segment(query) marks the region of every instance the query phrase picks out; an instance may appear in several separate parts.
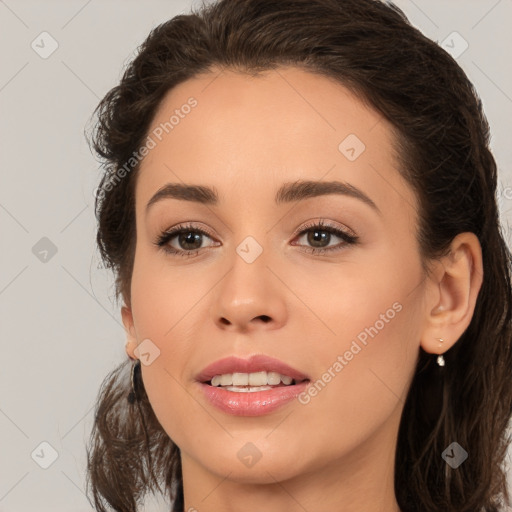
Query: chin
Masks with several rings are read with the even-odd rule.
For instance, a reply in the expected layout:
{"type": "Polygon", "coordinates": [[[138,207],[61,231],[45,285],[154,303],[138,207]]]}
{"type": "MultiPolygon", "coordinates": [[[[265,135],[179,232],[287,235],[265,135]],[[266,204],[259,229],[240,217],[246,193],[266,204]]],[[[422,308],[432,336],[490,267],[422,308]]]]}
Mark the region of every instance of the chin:
{"type": "Polygon", "coordinates": [[[265,457],[264,453],[259,460],[253,459],[240,460],[236,453],[232,456],[227,456],[225,452],[223,456],[215,457],[210,461],[204,461],[203,465],[211,472],[217,475],[221,478],[227,477],[228,480],[239,483],[252,484],[271,484],[277,481],[284,481],[295,477],[298,473],[298,469],[295,463],[295,458],[291,455],[285,457],[283,453],[277,458],[265,457]]]}

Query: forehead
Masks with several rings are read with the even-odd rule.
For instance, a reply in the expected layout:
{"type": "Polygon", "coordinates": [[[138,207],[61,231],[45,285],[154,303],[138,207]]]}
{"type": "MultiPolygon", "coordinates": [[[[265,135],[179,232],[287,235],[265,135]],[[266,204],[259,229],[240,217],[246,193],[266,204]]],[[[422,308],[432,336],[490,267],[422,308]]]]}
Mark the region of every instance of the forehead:
{"type": "Polygon", "coordinates": [[[406,187],[396,168],[391,125],[378,113],[365,105],[349,90],[331,79],[293,67],[264,72],[258,77],[227,70],[214,70],[181,83],[166,94],[148,130],[154,146],[142,162],[137,187],[137,203],[145,203],[156,190],[168,181],[210,185],[219,190],[221,199],[225,195],[248,195],[272,198],[280,183],[302,179],[318,179],[347,181],[359,187],[364,187],[384,202],[395,187],[406,187]]]}

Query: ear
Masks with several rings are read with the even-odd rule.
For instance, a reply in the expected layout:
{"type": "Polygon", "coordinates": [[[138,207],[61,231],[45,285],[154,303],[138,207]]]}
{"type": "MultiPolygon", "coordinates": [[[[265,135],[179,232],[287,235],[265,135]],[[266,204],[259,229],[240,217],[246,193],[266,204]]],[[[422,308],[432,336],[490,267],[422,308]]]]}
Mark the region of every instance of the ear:
{"type": "Polygon", "coordinates": [[[126,347],[126,351],[128,355],[131,359],[136,360],[137,358],[134,353],[134,351],[137,346],[137,342],[133,320],[133,316],[131,308],[125,305],[121,308],[121,312],[123,324],[126,332],[127,340],[126,347]]]}
{"type": "Polygon", "coordinates": [[[449,254],[437,261],[430,277],[429,291],[427,295],[425,317],[425,327],[422,334],[421,346],[428,353],[442,354],[454,345],[470,324],[474,311],[478,294],[482,285],[483,277],[482,252],[478,238],[475,234],[467,232],[457,235],[452,241],[449,254]]]}

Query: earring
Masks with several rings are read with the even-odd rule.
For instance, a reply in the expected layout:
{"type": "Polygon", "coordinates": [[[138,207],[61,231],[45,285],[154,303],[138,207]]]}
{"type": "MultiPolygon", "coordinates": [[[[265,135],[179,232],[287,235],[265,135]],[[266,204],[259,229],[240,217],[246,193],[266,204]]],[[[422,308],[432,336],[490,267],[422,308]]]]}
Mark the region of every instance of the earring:
{"type": "MultiPolygon", "coordinates": [[[[437,364],[441,367],[445,366],[445,362],[444,357],[441,353],[437,358],[437,364]]],[[[442,347],[442,343],[445,341],[441,338],[437,338],[437,339],[439,342],[439,347],[442,347]]]]}
{"type": "Polygon", "coordinates": [[[135,380],[136,377],[135,372],[140,372],[140,366],[141,362],[140,359],[137,359],[132,366],[131,371],[131,390],[129,393],[127,398],[129,403],[132,404],[137,400],[139,400],[137,393],[136,387],[135,380]]]}

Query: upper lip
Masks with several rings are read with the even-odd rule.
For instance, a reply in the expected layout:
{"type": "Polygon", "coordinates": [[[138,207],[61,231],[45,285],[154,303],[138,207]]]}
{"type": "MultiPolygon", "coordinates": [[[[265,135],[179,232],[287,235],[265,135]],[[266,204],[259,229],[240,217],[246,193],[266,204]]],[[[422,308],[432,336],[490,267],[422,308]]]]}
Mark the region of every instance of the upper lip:
{"type": "Polygon", "coordinates": [[[277,359],[264,355],[254,355],[249,358],[245,359],[233,356],[227,357],[216,361],[204,368],[195,378],[200,382],[208,382],[216,375],[239,373],[252,373],[261,371],[274,372],[291,377],[297,382],[305,380],[310,380],[309,377],[296,369],[277,359]]]}

